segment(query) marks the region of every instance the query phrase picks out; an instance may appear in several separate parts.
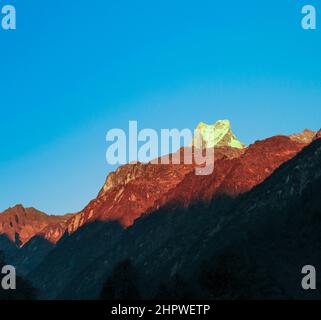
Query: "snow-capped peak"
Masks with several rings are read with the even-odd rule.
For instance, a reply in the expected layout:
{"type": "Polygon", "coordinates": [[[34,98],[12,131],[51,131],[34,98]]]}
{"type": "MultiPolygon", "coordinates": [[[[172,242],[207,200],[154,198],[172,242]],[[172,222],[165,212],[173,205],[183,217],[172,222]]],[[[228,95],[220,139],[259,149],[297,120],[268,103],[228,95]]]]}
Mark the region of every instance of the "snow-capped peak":
{"type": "Polygon", "coordinates": [[[203,147],[209,148],[216,147],[221,147],[226,146],[234,148],[241,149],[247,147],[239,141],[233,133],[231,129],[231,125],[229,120],[219,120],[211,126],[203,122],[199,123],[196,130],[200,132],[202,139],[203,147]]]}

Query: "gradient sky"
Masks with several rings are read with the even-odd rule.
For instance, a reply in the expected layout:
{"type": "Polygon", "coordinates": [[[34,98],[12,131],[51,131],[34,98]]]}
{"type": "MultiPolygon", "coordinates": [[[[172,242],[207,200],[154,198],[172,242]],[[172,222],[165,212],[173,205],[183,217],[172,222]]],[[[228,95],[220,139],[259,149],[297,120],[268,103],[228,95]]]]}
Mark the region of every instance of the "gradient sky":
{"type": "Polygon", "coordinates": [[[211,124],[218,119],[230,118],[235,133],[241,141],[248,143],[276,134],[298,132],[307,127],[316,130],[321,127],[321,30],[305,31],[301,28],[301,7],[306,4],[314,4],[318,11],[321,24],[321,2],[309,0],[251,0],[209,1],[167,0],[158,1],[142,0],[79,0],[75,1],[61,0],[50,1],[36,0],[0,0],[0,6],[8,3],[15,4],[17,11],[17,30],[13,32],[0,31],[0,211],[18,203],[35,207],[48,213],[64,213],[79,211],[97,194],[111,168],[105,161],[106,148],[105,135],[110,128],[128,128],[128,120],[138,120],[140,128],[194,128],[201,120],[211,124]]]}

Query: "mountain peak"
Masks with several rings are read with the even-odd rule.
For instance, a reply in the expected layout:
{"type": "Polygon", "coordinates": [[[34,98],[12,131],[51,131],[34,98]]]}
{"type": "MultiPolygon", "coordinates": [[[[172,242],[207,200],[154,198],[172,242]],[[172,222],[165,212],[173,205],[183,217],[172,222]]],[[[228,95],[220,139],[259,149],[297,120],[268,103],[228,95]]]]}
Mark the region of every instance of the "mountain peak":
{"type": "MultiPolygon", "coordinates": [[[[219,147],[226,147],[226,146],[239,149],[244,149],[246,146],[238,140],[234,134],[231,129],[231,124],[229,120],[219,120],[211,126],[203,122],[200,122],[196,129],[200,131],[202,139],[203,144],[206,148],[219,147]]],[[[195,139],[194,142],[195,144],[195,139]]]]}
{"type": "Polygon", "coordinates": [[[17,240],[17,235],[22,245],[29,241],[32,237],[38,234],[45,228],[50,225],[56,224],[65,220],[69,219],[70,215],[58,216],[50,216],[32,207],[26,209],[23,205],[19,204],[11,208],[6,209],[4,212],[0,213],[0,234],[6,234],[10,240],[14,242],[17,240]]]}
{"type": "Polygon", "coordinates": [[[306,129],[302,132],[293,134],[289,136],[290,139],[298,142],[305,143],[311,143],[316,133],[316,132],[313,131],[308,129],[306,129]]]}

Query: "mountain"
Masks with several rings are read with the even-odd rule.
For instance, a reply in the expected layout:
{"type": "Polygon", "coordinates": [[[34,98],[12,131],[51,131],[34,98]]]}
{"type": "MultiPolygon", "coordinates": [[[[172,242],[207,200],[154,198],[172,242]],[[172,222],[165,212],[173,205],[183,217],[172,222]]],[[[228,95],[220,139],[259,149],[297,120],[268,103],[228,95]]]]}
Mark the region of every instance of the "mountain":
{"type": "MultiPolygon", "coordinates": [[[[32,237],[39,236],[54,244],[66,233],[72,233],[85,224],[96,220],[103,221],[119,221],[124,228],[132,225],[136,219],[143,215],[158,209],[161,202],[165,200],[188,173],[194,172],[196,164],[184,164],[184,147],[175,154],[169,156],[173,158],[177,154],[181,155],[180,164],[165,165],[144,164],[140,163],[121,166],[116,171],[109,174],[104,185],[96,198],[91,201],[82,211],[74,215],[56,216],[49,216],[33,208],[26,209],[19,205],[0,214],[0,234],[5,234],[13,241],[20,241],[22,245],[26,244],[32,237]]],[[[231,159],[236,158],[243,154],[245,149],[236,144],[237,139],[230,129],[230,121],[217,121],[213,127],[215,131],[215,159],[227,158],[231,159]]],[[[205,137],[209,138],[212,133],[204,130],[205,137]]]]}
{"type": "Polygon", "coordinates": [[[171,159],[180,155],[179,164],[127,164],[110,173],[98,195],[81,211],[75,215],[55,216],[48,216],[34,209],[25,209],[21,206],[8,210],[0,216],[3,222],[0,232],[8,235],[11,240],[15,241],[16,233],[19,237],[23,245],[34,236],[39,236],[53,244],[57,243],[65,233],[71,234],[86,224],[95,221],[117,221],[125,228],[130,226],[140,217],[163,207],[187,207],[196,202],[209,202],[220,194],[236,196],[249,190],[266,179],[277,167],[297,154],[307,143],[312,141],[311,131],[306,130],[302,133],[289,136],[277,136],[255,143],[248,148],[239,141],[231,130],[230,120],[219,120],[213,125],[198,124],[198,128],[207,147],[215,146],[215,169],[210,176],[195,176],[195,164],[184,164],[184,153],[188,148],[182,148],[176,154],[170,155],[171,159]],[[14,217],[17,210],[23,218],[14,217]],[[25,217],[24,212],[28,213],[26,222],[25,217]]]}
{"type": "MultiPolygon", "coordinates": [[[[124,265],[123,261],[129,261],[143,273],[139,286],[146,289],[142,296],[149,298],[159,294],[158,289],[164,284],[172,289],[183,282],[175,276],[179,275],[196,288],[187,288],[201,297],[204,290],[192,275],[196,274],[206,278],[207,269],[202,264],[211,265],[211,261],[231,259],[258,261],[258,278],[263,278],[271,293],[284,297],[284,288],[275,288],[264,275],[264,263],[268,263],[272,279],[279,277],[277,270],[285,266],[273,266],[260,254],[273,255],[269,247],[281,254],[281,262],[295,272],[283,259],[288,245],[287,241],[291,238],[291,250],[297,251],[297,256],[291,258],[302,262],[308,250],[302,251],[300,240],[295,238],[295,232],[300,232],[300,224],[294,225],[290,217],[296,222],[308,208],[304,207],[318,202],[316,195],[318,174],[317,164],[319,160],[320,134],[315,132],[309,139],[300,134],[293,136],[276,136],[254,143],[248,147],[236,148],[229,146],[230,140],[220,136],[215,147],[215,169],[210,176],[195,176],[195,164],[184,164],[182,160],[186,147],[169,157],[180,156],[181,162],[175,165],[151,164],[127,164],[110,173],[98,195],[79,213],[48,222],[46,226],[41,226],[29,241],[25,240],[23,247],[19,250],[6,239],[0,239],[7,249],[9,261],[18,267],[18,271],[28,278],[40,292],[40,298],[70,298],[85,299],[98,297],[104,282],[110,274],[119,274],[117,268],[124,265]],[[276,242],[284,244],[284,248],[275,247],[276,242]],[[258,239],[257,232],[266,236],[258,239]],[[296,185],[306,179],[301,187],[296,185]]],[[[306,245],[318,240],[308,238],[306,245]]],[[[16,225],[19,235],[25,234],[16,225]]],[[[47,219],[43,213],[33,213],[47,219]]],[[[246,270],[242,282],[249,276],[246,270]]],[[[235,265],[242,270],[242,266],[236,261],[235,265]]],[[[206,281],[207,290],[213,290],[206,281]]],[[[28,224],[35,220],[29,218],[28,224]]],[[[312,236],[321,231],[317,229],[312,236]]],[[[311,227],[306,220],[307,228],[311,227]]],[[[211,295],[208,291],[205,298],[211,295]]],[[[294,296],[299,298],[297,291],[294,296]]]]}
{"type": "MultiPolygon", "coordinates": [[[[96,198],[91,201],[83,210],[72,217],[71,219],[51,225],[44,229],[39,234],[52,243],[56,243],[62,237],[65,232],[72,234],[81,227],[94,221],[117,221],[125,228],[130,226],[140,217],[156,210],[163,204],[187,174],[194,174],[195,164],[184,164],[183,159],[184,149],[181,149],[182,159],[180,164],[154,164],[150,163],[146,164],[139,163],[135,164],[129,164],[119,167],[116,171],[109,174],[104,185],[96,198]]],[[[241,152],[231,150],[231,148],[227,148],[217,151],[216,158],[225,157],[233,158],[239,156],[241,152]]]]}
{"type": "Polygon", "coordinates": [[[43,237],[51,242],[56,243],[63,235],[66,231],[70,234],[74,232],[84,225],[94,221],[117,221],[124,227],[130,226],[138,217],[155,209],[155,201],[163,194],[170,192],[185,175],[193,169],[193,165],[163,165],[143,164],[140,163],[136,164],[128,164],[120,167],[114,172],[109,175],[103,187],[96,198],[91,201],[83,210],[75,215],[65,223],[59,223],[47,227],[40,233],[43,237]]]}
{"type": "MultiPolygon", "coordinates": [[[[246,146],[238,140],[234,134],[231,129],[231,125],[229,120],[218,120],[215,124],[211,125],[205,124],[207,123],[202,122],[197,126],[196,130],[200,133],[202,140],[202,146],[206,148],[221,147],[229,147],[239,149],[244,149],[246,146]]],[[[194,145],[196,142],[194,138],[194,145]]]]}
{"type": "MultiPolygon", "coordinates": [[[[136,277],[133,282],[144,299],[162,296],[166,292],[167,297],[185,298],[250,299],[303,299],[308,298],[319,299],[321,295],[320,290],[304,291],[300,286],[302,278],[301,269],[303,265],[313,264],[318,270],[321,266],[319,251],[321,247],[320,199],[319,192],[321,185],[321,140],[316,140],[281,165],[266,179],[250,190],[236,197],[227,196],[215,199],[208,205],[197,203],[186,209],[178,208],[174,209],[162,208],[137,220],[131,227],[124,229],[116,222],[101,223],[97,221],[86,225],[57,243],[57,245],[29,275],[34,285],[41,290],[41,298],[88,299],[98,298],[105,282],[110,283],[110,276],[118,273],[123,261],[130,262],[132,272],[136,277]]],[[[296,143],[287,137],[277,138],[277,142],[296,143]]],[[[273,147],[276,143],[272,138],[266,144],[273,147]]],[[[260,146],[261,150],[271,151],[260,146]]]]}
{"type": "MultiPolygon", "coordinates": [[[[184,163],[184,153],[186,150],[193,153],[193,149],[189,148],[182,148],[177,153],[170,155],[171,160],[179,155],[179,164],[157,164],[149,163],[145,164],[139,163],[123,165],[114,172],[110,173],[96,199],[94,199],[81,211],[68,220],[59,222],[49,226],[41,231],[40,235],[52,243],[56,243],[66,233],[71,234],[84,225],[94,221],[117,221],[124,227],[128,227],[132,225],[137,218],[154,211],[167,204],[168,201],[172,201],[172,195],[174,191],[187,175],[194,175],[195,167],[195,163],[189,164],[184,163]]],[[[230,129],[230,122],[227,120],[215,122],[216,124],[207,128],[201,125],[197,128],[201,128],[204,138],[209,139],[206,143],[207,147],[211,146],[211,141],[214,141],[215,147],[215,160],[224,159],[234,159],[240,157],[246,150],[245,146],[241,143],[237,143],[237,139],[230,129]]]]}
{"type": "Polygon", "coordinates": [[[0,234],[5,234],[11,241],[15,243],[19,246],[23,245],[27,242],[33,237],[41,232],[45,228],[51,225],[59,223],[65,221],[71,217],[70,215],[60,216],[51,216],[44,213],[34,208],[25,208],[21,205],[17,205],[14,207],[6,210],[0,214],[0,234]]]}
{"type": "Polygon", "coordinates": [[[262,182],[277,169],[280,165],[294,157],[297,153],[301,151],[307,144],[294,141],[285,136],[276,136],[264,140],[255,142],[242,152],[238,157],[232,158],[223,157],[216,159],[214,172],[209,176],[197,176],[192,172],[188,173],[175,189],[160,200],[158,207],[176,208],[181,207],[186,208],[195,203],[209,203],[215,198],[222,196],[228,196],[235,197],[250,190],[254,187],[262,182]]]}
{"type": "Polygon", "coordinates": [[[305,143],[311,143],[313,140],[316,134],[316,132],[308,129],[303,130],[305,131],[299,133],[293,134],[289,136],[292,140],[305,143]]]}
{"type": "Polygon", "coordinates": [[[216,152],[215,170],[211,176],[195,176],[194,166],[175,165],[177,166],[143,164],[122,166],[116,172],[109,175],[97,198],[84,209],[82,218],[73,217],[71,221],[76,218],[79,222],[87,214],[89,218],[81,223],[81,228],[72,221],[71,227],[78,226],[70,231],[67,236],[57,243],[56,247],[39,265],[30,275],[33,280],[44,292],[48,292],[45,297],[54,298],[58,291],[63,298],[71,298],[76,296],[82,298],[94,297],[99,283],[109,268],[123,256],[124,260],[133,247],[143,245],[142,250],[147,253],[135,251],[138,257],[152,254],[153,250],[164,242],[175,233],[180,234],[183,230],[191,228],[190,233],[195,235],[194,225],[202,230],[207,224],[211,225],[212,218],[205,215],[190,221],[185,221],[186,215],[179,214],[180,227],[176,230],[171,228],[172,218],[170,212],[184,208],[192,212],[191,207],[205,204],[210,205],[213,200],[219,203],[221,197],[236,198],[239,194],[244,194],[267,179],[275,170],[298,154],[307,144],[295,141],[286,136],[276,136],[255,143],[235,156],[230,158],[229,147],[223,147],[224,153],[216,152]],[[89,279],[98,279],[92,292],[82,287],[81,292],[69,292],[66,288],[77,286],[76,284],[65,284],[73,278],[77,281],[86,276],[87,268],[101,263],[105,266],[101,270],[93,269],[89,279]],[[152,227],[144,225],[146,221],[153,221],[155,220],[170,219],[152,227]],[[73,262],[67,266],[63,264],[56,264],[56,261],[62,261],[68,256],[73,262]],[[131,219],[127,225],[121,219],[122,215],[131,219]],[[153,195],[150,203],[145,201],[151,198],[148,188],[153,188],[153,195]],[[48,271],[54,265],[54,272],[48,271]],[[128,247],[131,242],[130,249],[123,249],[128,247]],[[166,212],[163,219],[162,212],[166,212]],[[135,214],[135,220],[131,214],[135,214]]]}

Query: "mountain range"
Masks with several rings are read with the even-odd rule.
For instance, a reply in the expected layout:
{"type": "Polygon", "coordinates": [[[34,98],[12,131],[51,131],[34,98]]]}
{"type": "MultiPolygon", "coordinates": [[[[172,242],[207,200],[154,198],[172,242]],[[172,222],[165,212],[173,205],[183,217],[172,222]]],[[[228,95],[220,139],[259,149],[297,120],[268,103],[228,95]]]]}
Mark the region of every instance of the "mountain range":
{"type": "MultiPolygon", "coordinates": [[[[300,268],[302,264],[314,264],[321,267],[317,253],[321,246],[319,193],[321,184],[320,160],[321,156],[321,133],[308,130],[288,136],[282,135],[274,136],[247,146],[240,142],[232,131],[229,120],[221,120],[212,125],[198,124],[205,147],[215,147],[215,169],[210,176],[195,176],[195,164],[157,164],[147,163],[127,164],[110,173],[97,196],[81,212],[59,216],[50,216],[33,208],[24,208],[21,204],[0,213],[0,248],[4,251],[7,261],[15,265],[19,273],[30,281],[38,291],[40,299],[94,299],[100,296],[105,284],[118,288],[117,277],[125,276],[118,270],[128,270],[128,264],[140,274],[132,280],[143,298],[181,297],[228,298],[293,298],[320,297],[320,291],[310,294],[300,290],[300,268]],[[227,277],[228,281],[222,284],[219,277],[227,277]]],[[[115,298],[124,298],[124,292],[118,292],[115,298]]],[[[184,147],[179,152],[184,154],[184,147]]]]}

